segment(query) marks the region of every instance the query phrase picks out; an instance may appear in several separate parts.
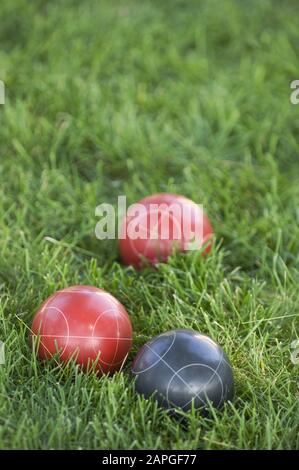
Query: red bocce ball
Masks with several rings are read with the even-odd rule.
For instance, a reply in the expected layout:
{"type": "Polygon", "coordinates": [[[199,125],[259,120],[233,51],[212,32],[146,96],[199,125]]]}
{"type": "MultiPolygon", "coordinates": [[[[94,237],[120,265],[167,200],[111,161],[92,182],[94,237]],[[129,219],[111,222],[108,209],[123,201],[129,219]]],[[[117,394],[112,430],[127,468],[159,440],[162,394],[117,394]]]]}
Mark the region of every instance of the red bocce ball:
{"type": "Polygon", "coordinates": [[[38,354],[40,358],[45,359],[57,354],[61,361],[67,362],[71,357],[86,370],[94,364],[95,368],[102,373],[113,372],[120,369],[130,351],[132,342],[132,329],[130,320],[125,309],[119,301],[110,294],[96,287],[80,285],[66,288],[55,293],[44,302],[34,317],[30,336],[37,336],[38,354]]]}
{"type": "Polygon", "coordinates": [[[159,262],[166,262],[169,256],[174,249],[183,252],[194,250],[198,250],[205,244],[204,252],[208,253],[212,247],[212,242],[207,243],[213,234],[213,230],[208,218],[204,212],[201,206],[183,196],[166,193],[162,193],[149,196],[139,201],[137,204],[130,207],[122,227],[121,237],[119,241],[119,247],[121,256],[124,263],[128,265],[132,265],[138,268],[144,264],[149,263],[154,265],[159,262]]]}

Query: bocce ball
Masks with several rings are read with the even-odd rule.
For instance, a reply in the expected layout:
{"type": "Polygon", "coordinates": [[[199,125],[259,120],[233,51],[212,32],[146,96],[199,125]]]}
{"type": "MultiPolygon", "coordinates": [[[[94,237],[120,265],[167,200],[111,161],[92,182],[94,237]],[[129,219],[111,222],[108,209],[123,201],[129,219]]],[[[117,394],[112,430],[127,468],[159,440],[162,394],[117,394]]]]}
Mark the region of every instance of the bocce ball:
{"type": "Polygon", "coordinates": [[[37,312],[33,320],[31,332],[31,338],[37,336],[36,342],[38,350],[38,355],[42,360],[57,355],[61,361],[66,362],[72,358],[86,370],[93,366],[98,372],[105,373],[117,371],[122,366],[130,350],[132,342],[132,328],[127,312],[120,302],[110,294],[98,288],[90,286],[77,285],[63,289],[55,293],[45,301],[37,312]]]}
{"type": "Polygon", "coordinates": [[[135,390],[147,398],[154,396],[160,405],[170,410],[180,408],[186,411],[190,410],[193,402],[196,409],[205,408],[209,400],[214,407],[221,408],[225,401],[233,399],[234,391],[234,382],[232,368],[228,359],[221,347],[208,337],[198,332],[190,330],[178,329],[161,334],[145,344],[138,353],[133,363],[132,372],[135,378],[135,390]]]}
{"type": "Polygon", "coordinates": [[[160,193],[145,198],[130,207],[123,223],[119,245],[120,252],[123,262],[128,265],[132,265],[138,268],[147,263],[155,265],[159,262],[166,262],[170,254],[175,250],[183,252],[191,250],[199,250],[203,245],[205,254],[211,250],[211,242],[207,243],[210,239],[213,233],[212,227],[208,218],[200,206],[191,200],[179,195],[166,193],[160,193]]]}

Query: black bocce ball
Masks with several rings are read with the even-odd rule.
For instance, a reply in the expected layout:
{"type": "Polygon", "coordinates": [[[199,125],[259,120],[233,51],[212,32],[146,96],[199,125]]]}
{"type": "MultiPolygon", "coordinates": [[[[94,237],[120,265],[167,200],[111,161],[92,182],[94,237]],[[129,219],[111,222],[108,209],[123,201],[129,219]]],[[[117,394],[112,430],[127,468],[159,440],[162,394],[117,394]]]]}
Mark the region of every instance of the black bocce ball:
{"type": "Polygon", "coordinates": [[[190,410],[193,402],[196,409],[204,408],[209,400],[215,408],[221,408],[225,401],[232,399],[234,394],[234,382],[232,368],[228,359],[221,347],[210,338],[192,330],[177,329],[158,335],[143,346],[135,358],[132,368],[132,372],[135,377],[135,390],[146,397],[155,396],[159,404],[170,410],[178,407],[186,411],[190,410]]]}

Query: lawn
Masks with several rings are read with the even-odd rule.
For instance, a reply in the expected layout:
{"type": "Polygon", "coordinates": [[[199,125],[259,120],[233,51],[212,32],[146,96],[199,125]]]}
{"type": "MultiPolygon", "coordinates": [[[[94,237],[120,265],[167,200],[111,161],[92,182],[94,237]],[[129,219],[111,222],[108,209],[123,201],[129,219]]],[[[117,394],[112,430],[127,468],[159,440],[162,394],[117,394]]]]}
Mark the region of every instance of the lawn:
{"type": "Polygon", "coordinates": [[[290,103],[290,82],[299,78],[298,1],[243,1],[121,0],[113,1],[80,0],[48,1],[0,0],[0,78],[6,86],[6,103],[0,106],[0,339],[5,342],[6,363],[0,366],[0,449],[299,449],[299,364],[291,360],[291,344],[299,338],[299,107],[290,103]],[[27,335],[35,311],[44,299],[59,288],[79,283],[94,285],[110,291],[125,305],[134,326],[134,345],[122,372],[99,379],[95,374],[85,375],[73,366],[61,368],[52,363],[42,364],[32,354],[27,335]],[[194,328],[220,342],[233,364],[237,392],[234,402],[204,418],[194,411],[186,415],[184,423],[172,418],[154,402],[135,395],[129,369],[138,348],[156,334],[175,328],[194,328]],[[203,205],[215,228],[216,244],[211,254],[203,259],[200,254],[174,255],[167,264],[137,272],[120,264],[116,240],[99,241],[95,236],[95,207],[105,201],[116,206],[118,195],[126,195],[129,204],[146,195],[163,191],[181,193],[203,205]]]}

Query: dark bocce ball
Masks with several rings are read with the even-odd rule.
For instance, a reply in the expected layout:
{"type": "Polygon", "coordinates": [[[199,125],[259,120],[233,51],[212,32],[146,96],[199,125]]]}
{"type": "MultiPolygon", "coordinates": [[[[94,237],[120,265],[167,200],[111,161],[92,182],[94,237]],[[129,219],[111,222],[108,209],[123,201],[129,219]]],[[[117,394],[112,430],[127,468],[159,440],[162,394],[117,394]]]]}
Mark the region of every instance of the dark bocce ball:
{"type": "Polygon", "coordinates": [[[221,408],[224,402],[233,398],[234,390],[234,384],[232,368],[228,359],[221,347],[208,337],[191,330],[177,329],[158,335],[142,347],[135,359],[132,368],[132,372],[135,377],[135,390],[147,398],[154,395],[160,405],[168,409],[179,407],[186,411],[190,410],[193,402],[196,409],[206,407],[208,400],[217,408],[221,408]]]}

